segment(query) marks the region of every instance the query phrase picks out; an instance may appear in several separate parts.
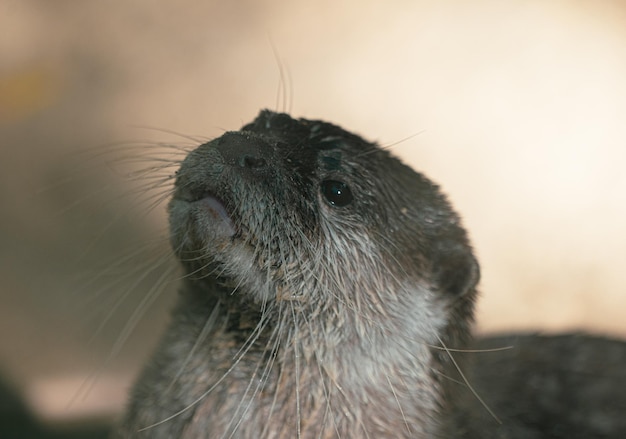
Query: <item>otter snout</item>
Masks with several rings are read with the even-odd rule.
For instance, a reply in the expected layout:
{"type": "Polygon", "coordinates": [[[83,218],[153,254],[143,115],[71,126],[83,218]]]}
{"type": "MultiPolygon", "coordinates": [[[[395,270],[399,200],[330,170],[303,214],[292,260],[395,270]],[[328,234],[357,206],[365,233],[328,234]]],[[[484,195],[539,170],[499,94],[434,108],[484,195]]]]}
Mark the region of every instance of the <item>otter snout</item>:
{"type": "Polygon", "coordinates": [[[224,159],[225,163],[245,174],[249,174],[255,176],[263,176],[267,175],[273,156],[273,147],[267,139],[249,132],[228,132],[216,140],[213,146],[221,155],[224,159]]]}

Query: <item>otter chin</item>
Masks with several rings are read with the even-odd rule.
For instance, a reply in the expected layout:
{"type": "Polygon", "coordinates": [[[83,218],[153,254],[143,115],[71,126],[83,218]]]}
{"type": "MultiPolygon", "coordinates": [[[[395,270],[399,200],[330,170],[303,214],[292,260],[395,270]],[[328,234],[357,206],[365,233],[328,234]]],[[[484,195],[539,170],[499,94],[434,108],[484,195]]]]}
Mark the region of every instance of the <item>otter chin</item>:
{"type": "MultiPolygon", "coordinates": [[[[479,267],[461,221],[437,185],[380,147],[333,124],[317,120],[298,119],[264,109],[253,122],[197,147],[181,163],[169,209],[171,245],[186,274],[181,282],[179,302],[156,353],[134,387],[127,412],[115,431],[115,437],[179,438],[299,438],[580,437],[582,426],[561,417],[562,407],[534,402],[531,386],[512,385],[541,377],[546,388],[535,388],[538,401],[554,392],[557,401],[584,386],[560,386],[567,356],[576,351],[584,373],[590,372],[595,358],[603,355],[612,380],[626,390],[626,376],[619,364],[626,362],[626,350],[621,342],[579,335],[552,337],[525,335],[474,341],[471,337],[479,267]],[[544,413],[536,417],[519,413],[521,408],[544,413]],[[543,349],[543,356],[529,358],[536,347],[543,349]]],[[[607,408],[591,428],[626,432],[626,422],[607,408]]],[[[596,415],[602,406],[590,397],[586,402],[596,415]]],[[[623,414],[626,402],[612,397],[613,405],[623,414]]],[[[579,422],[592,416],[583,406],[579,422]]],[[[588,386],[606,382],[601,376],[588,386]]]]}

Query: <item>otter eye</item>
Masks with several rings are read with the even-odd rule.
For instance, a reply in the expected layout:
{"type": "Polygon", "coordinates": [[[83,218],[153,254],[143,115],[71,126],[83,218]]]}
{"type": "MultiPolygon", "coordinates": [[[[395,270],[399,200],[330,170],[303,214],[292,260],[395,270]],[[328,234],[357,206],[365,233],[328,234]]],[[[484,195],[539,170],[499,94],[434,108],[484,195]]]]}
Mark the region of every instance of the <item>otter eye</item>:
{"type": "Polygon", "coordinates": [[[323,195],[332,206],[342,207],[347,205],[352,202],[353,196],[348,185],[342,182],[334,180],[326,180],[321,183],[321,190],[323,195]]]}

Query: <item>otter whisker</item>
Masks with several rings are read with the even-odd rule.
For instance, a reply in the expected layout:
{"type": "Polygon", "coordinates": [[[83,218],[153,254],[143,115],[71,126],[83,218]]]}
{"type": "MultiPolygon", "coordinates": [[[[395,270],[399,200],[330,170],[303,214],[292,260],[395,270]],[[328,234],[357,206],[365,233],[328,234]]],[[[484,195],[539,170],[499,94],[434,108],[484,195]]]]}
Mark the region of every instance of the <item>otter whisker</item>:
{"type": "Polygon", "coordinates": [[[189,410],[198,404],[212,392],[236,367],[247,352],[258,338],[263,329],[267,323],[267,321],[260,321],[259,323],[250,337],[237,353],[232,364],[224,374],[210,387],[193,401],[182,409],[173,414],[168,417],[157,422],[143,427],[137,430],[137,432],[147,431],[172,420],[189,410]]]}
{"type": "Polygon", "coordinates": [[[111,349],[109,356],[110,358],[115,357],[147,309],[158,297],[163,291],[168,284],[166,280],[176,268],[171,266],[165,270],[152,288],[147,293],[136,308],[111,349]]]}
{"type": "Polygon", "coordinates": [[[403,410],[402,405],[399,400],[393,385],[388,375],[386,375],[387,381],[395,399],[398,405],[398,408],[404,421],[405,427],[407,431],[407,432],[410,436],[412,434],[411,429],[409,425],[403,410]]]}
{"type": "Polygon", "coordinates": [[[464,383],[473,395],[479,402],[489,414],[498,424],[502,424],[502,422],[499,418],[486,403],[481,397],[468,380],[452,354],[452,352],[448,350],[443,341],[437,336],[441,345],[451,361],[464,383]]]}
{"type": "Polygon", "coordinates": [[[185,358],[182,362],[177,372],[176,372],[168,386],[164,392],[165,394],[169,393],[173,386],[184,372],[200,345],[206,341],[211,331],[213,330],[216,323],[219,312],[219,306],[215,306],[210,314],[207,318],[205,323],[201,330],[201,331],[192,347],[185,358]]]}
{"type": "Polygon", "coordinates": [[[270,42],[276,65],[277,65],[279,74],[279,82],[277,90],[275,106],[276,111],[280,111],[289,113],[293,105],[293,85],[289,71],[283,62],[276,46],[270,38],[270,42]]]}
{"type": "MultiPolygon", "coordinates": [[[[165,254],[158,257],[153,261],[149,260],[144,262],[137,267],[137,271],[142,274],[135,279],[133,283],[119,293],[113,305],[97,327],[92,336],[92,340],[96,338],[109,321],[117,311],[144,280],[145,280],[160,267],[166,267],[166,272],[170,274],[173,270],[171,262],[171,255],[165,254]]],[[[106,285],[93,293],[94,300],[98,296],[113,289],[116,284],[121,283],[122,279],[118,276],[114,278],[114,284],[110,285],[106,285]]],[[[159,283],[155,282],[153,289],[158,285],[164,287],[166,286],[165,278],[160,278],[159,283]]]]}
{"type": "MultiPolygon", "coordinates": [[[[131,125],[131,127],[173,135],[182,139],[191,141],[190,146],[195,146],[199,144],[203,143],[209,140],[207,137],[199,135],[194,136],[184,133],[169,129],[147,125],[131,125]]],[[[173,147],[176,147],[176,145],[171,145],[173,147]]],[[[183,152],[189,152],[188,150],[183,152]]],[[[166,145],[170,146],[170,144],[166,145]]]]}
{"type": "MultiPolygon", "coordinates": [[[[283,319],[285,314],[283,306],[279,306],[277,312],[278,312],[277,321],[278,322],[269,338],[274,340],[274,344],[272,352],[271,361],[268,365],[268,378],[270,370],[274,367],[277,355],[278,355],[280,346],[283,339],[280,335],[284,335],[283,319]]],[[[278,401],[277,401],[279,393],[277,387],[274,392],[272,400],[268,408],[268,413],[267,417],[268,421],[263,427],[260,437],[263,437],[267,434],[271,419],[278,401]]],[[[276,381],[278,383],[282,382],[283,372],[283,368],[281,365],[276,381]]],[[[286,351],[284,351],[282,355],[286,355],[286,351]]]]}
{"type": "MultiPolygon", "coordinates": [[[[119,352],[143,315],[150,306],[162,292],[167,284],[165,280],[175,268],[170,264],[162,275],[144,297],[136,307],[114,344],[110,349],[106,359],[93,371],[86,377],[70,403],[70,405],[82,394],[88,392],[98,377],[102,372],[119,353],[119,352]]],[[[101,323],[96,331],[96,335],[100,332],[106,323],[111,317],[115,310],[123,301],[129,295],[126,292],[117,302],[114,307],[101,323]]]]}
{"type": "MultiPolygon", "coordinates": [[[[260,357],[256,363],[254,371],[251,375],[247,386],[235,411],[232,416],[231,420],[225,430],[226,430],[224,434],[229,431],[234,420],[238,418],[237,422],[232,429],[231,434],[227,437],[232,438],[236,434],[237,430],[243,421],[261,387],[263,386],[271,370],[273,364],[273,360],[268,362],[264,366],[258,383],[256,383],[254,390],[247,404],[239,416],[239,412],[255,381],[260,367],[262,366],[263,358],[267,352],[269,347],[272,343],[272,337],[270,337],[265,345],[260,357]]],[[[274,345],[270,352],[273,352],[278,347],[279,341],[276,336],[274,345]]]]}

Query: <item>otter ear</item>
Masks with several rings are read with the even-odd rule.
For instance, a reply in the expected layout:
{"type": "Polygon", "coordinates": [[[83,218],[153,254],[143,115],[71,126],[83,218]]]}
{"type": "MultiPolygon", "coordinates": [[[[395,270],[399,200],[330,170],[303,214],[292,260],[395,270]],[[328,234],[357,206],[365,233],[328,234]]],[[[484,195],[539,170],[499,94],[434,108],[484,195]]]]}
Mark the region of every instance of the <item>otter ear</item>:
{"type": "Polygon", "coordinates": [[[471,252],[467,247],[452,250],[442,251],[439,256],[437,263],[434,267],[435,275],[435,279],[440,290],[449,294],[457,296],[462,296],[473,292],[480,278],[480,270],[478,262],[471,252]]]}

